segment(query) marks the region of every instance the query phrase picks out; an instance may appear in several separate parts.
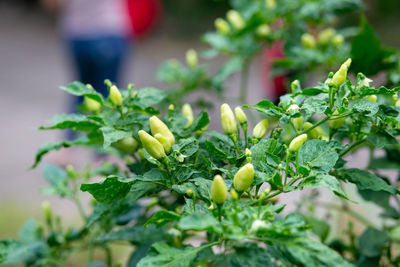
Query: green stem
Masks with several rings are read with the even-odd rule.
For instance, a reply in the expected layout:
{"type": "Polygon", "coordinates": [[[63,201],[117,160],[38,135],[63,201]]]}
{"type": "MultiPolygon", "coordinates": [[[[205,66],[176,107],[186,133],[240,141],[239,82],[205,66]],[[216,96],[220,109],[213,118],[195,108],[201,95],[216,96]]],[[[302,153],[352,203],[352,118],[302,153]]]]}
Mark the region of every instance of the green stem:
{"type": "Polygon", "coordinates": [[[351,151],[351,150],[365,141],[366,141],[366,138],[364,138],[360,140],[347,147],[347,149],[346,149],[339,154],[339,156],[343,157],[346,154],[351,151]]]}
{"type": "Polygon", "coordinates": [[[91,263],[93,260],[94,249],[94,245],[93,244],[89,244],[88,259],[88,263],[91,263]]]}
{"type": "Polygon", "coordinates": [[[245,144],[245,148],[248,148],[248,142],[247,127],[247,123],[243,123],[245,124],[241,124],[242,129],[244,134],[245,144]]]}
{"type": "Polygon", "coordinates": [[[247,103],[247,90],[249,74],[249,69],[251,60],[250,59],[246,59],[248,60],[245,60],[241,73],[240,88],[240,92],[239,101],[243,104],[247,103]]]}
{"type": "Polygon", "coordinates": [[[287,183],[287,180],[289,169],[290,162],[289,161],[291,152],[290,154],[289,150],[286,155],[286,161],[285,176],[284,185],[288,184],[287,183]]]}
{"type": "Polygon", "coordinates": [[[360,222],[368,226],[373,226],[375,225],[366,218],[360,214],[351,209],[346,205],[342,206],[338,206],[333,204],[323,203],[315,203],[318,205],[324,206],[324,207],[338,210],[339,211],[344,211],[348,213],[351,216],[356,219],[360,222]]]}
{"type": "Polygon", "coordinates": [[[239,155],[241,154],[240,147],[239,149],[238,143],[238,139],[236,135],[234,134],[230,134],[229,136],[231,140],[232,140],[239,155]]]}
{"type": "Polygon", "coordinates": [[[113,266],[112,262],[113,262],[111,249],[107,246],[105,246],[104,249],[106,253],[107,263],[108,266],[113,266]]]}
{"type": "Polygon", "coordinates": [[[330,119],[331,118],[329,115],[325,117],[318,122],[314,124],[314,125],[307,129],[302,131],[302,132],[299,133],[299,135],[306,133],[307,133],[317,127],[330,119]]]}
{"type": "Polygon", "coordinates": [[[88,218],[87,215],[86,215],[80,200],[79,196],[75,196],[73,199],[73,200],[76,205],[80,215],[84,221],[84,222],[88,222],[88,218]]]}
{"type": "Polygon", "coordinates": [[[218,218],[219,222],[222,222],[221,210],[223,208],[220,206],[223,206],[219,204],[215,204],[217,205],[218,213],[218,218]]]}

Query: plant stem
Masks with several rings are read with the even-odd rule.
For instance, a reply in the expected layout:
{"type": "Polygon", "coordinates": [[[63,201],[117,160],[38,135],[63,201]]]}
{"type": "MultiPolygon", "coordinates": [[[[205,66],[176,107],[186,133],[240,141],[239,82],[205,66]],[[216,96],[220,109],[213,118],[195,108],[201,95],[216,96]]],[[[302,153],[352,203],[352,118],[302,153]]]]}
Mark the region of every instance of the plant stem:
{"type": "Polygon", "coordinates": [[[287,179],[289,170],[290,161],[289,163],[290,153],[288,150],[286,157],[286,163],[285,176],[284,185],[288,184],[287,183],[287,179]]]}
{"type": "Polygon", "coordinates": [[[346,212],[351,216],[356,219],[360,222],[368,226],[374,226],[374,224],[372,223],[366,218],[360,214],[349,208],[347,205],[343,206],[338,206],[333,204],[323,203],[315,203],[316,205],[320,205],[325,207],[328,208],[335,209],[339,211],[344,211],[346,212]]]}
{"type": "Polygon", "coordinates": [[[244,64],[241,72],[240,89],[240,93],[239,100],[241,104],[243,104],[247,103],[247,90],[249,73],[249,69],[251,60],[250,59],[246,59],[244,62],[244,64]]]}
{"type": "Polygon", "coordinates": [[[306,133],[307,133],[317,127],[325,122],[330,119],[330,116],[328,115],[322,119],[318,122],[314,124],[314,125],[307,129],[302,131],[302,132],[299,133],[299,135],[306,133]]]}
{"type": "Polygon", "coordinates": [[[348,147],[343,151],[338,155],[342,157],[354,148],[359,145],[365,141],[366,141],[366,138],[364,138],[354,143],[348,147]]]}
{"type": "Polygon", "coordinates": [[[107,265],[109,266],[113,266],[112,262],[113,262],[111,249],[107,246],[105,246],[104,249],[106,253],[107,261],[107,265]]]}
{"type": "Polygon", "coordinates": [[[86,221],[87,223],[88,219],[87,215],[86,215],[81,203],[79,196],[75,196],[73,199],[73,200],[77,207],[80,215],[84,221],[85,223],[86,221]]]}

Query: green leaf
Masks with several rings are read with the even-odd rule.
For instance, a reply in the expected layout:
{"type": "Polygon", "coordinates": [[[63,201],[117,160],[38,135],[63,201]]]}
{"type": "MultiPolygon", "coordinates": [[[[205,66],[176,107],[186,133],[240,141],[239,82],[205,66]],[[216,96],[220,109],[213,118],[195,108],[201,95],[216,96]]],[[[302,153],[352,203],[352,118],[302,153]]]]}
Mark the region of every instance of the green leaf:
{"type": "Polygon", "coordinates": [[[379,110],[379,106],[378,103],[361,99],[363,100],[358,100],[352,103],[350,107],[354,112],[358,112],[363,114],[365,115],[372,116],[376,114],[379,110]]]}
{"type": "Polygon", "coordinates": [[[137,265],[137,267],[152,267],[156,266],[171,267],[190,267],[193,261],[196,257],[198,252],[209,246],[206,245],[196,248],[188,246],[182,249],[173,248],[164,243],[159,242],[154,244],[151,249],[147,256],[141,259],[137,265]]]}
{"type": "Polygon", "coordinates": [[[201,178],[197,178],[193,179],[189,182],[179,185],[173,185],[171,189],[182,195],[186,194],[187,190],[191,190],[196,194],[197,198],[204,200],[210,201],[211,197],[210,194],[210,190],[212,182],[212,181],[207,179],[201,178]]]}
{"type": "Polygon", "coordinates": [[[71,141],[65,141],[50,143],[43,145],[39,148],[36,154],[35,161],[31,168],[36,168],[36,167],[39,163],[44,155],[51,151],[58,150],[63,147],[67,148],[68,147],[76,145],[83,145],[91,143],[87,136],[81,136],[76,139],[71,141]]]}
{"type": "Polygon", "coordinates": [[[31,219],[28,219],[21,228],[18,233],[18,236],[19,240],[25,244],[28,244],[36,242],[41,240],[41,227],[38,226],[35,220],[31,219]]]}
{"type": "Polygon", "coordinates": [[[292,263],[298,266],[317,267],[325,266],[326,267],[338,267],[336,266],[346,267],[355,266],[343,259],[343,258],[333,250],[321,243],[312,240],[305,237],[299,237],[286,242],[277,242],[274,246],[292,263]]]}
{"type": "Polygon", "coordinates": [[[384,213],[380,215],[383,217],[389,217],[395,219],[399,219],[400,217],[400,212],[390,205],[390,198],[391,194],[385,191],[360,190],[358,190],[358,191],[360,195],[364,200],[372,202],[381,207],[384,209],[384,213]]]}
{"type": "Polygon", "coordinates": [[[355,184],[359,190],[385,191],[394,194],[398,194],[399,190],[385,182],[384,180],[379,177],[364,170],[357,169],[353,168],[354,169],[342,169],[339,173],[344,179],[350,182],[355,184]]]}
{"type": "Polygon", "coordinates": [[[330,171],[335,165],[339,157],[335,151],[331,147],[326,141],[320,140],[314,139],[316,140],[310,140],[305,142],[300,149],[298,153],[298,161],[300,165],[310,166],[312,168],[326,172],[330,171]]]}
{"type": "Polygon", "coordinates": [[[363,233],[359,239],[359,250],[362,255],[369,257],[375,257],[381,255],[381,251],[385,243],[389,241],[389,238],[385,232],[372,228],[368,227],[363,233]]]}
{"type": "Polygon", "coordinates": [[[158,226],[156,227],[161,227],[170,222],[179,220],[181,216],[173,211],[162,210],[155,213],[146,221],[145,226],[146,227],[147,227],[152,224],[156,224],[158,226]]]}
{"type": "Polygon", "coordinates": [[[51,119],[48,121],[53,125],[48,127],[42,126],[38,129],[42,130],[55,129],[70,129],[74,131],[84,131],[82,132],[97,130],[100,126],[101,125],[97,122],[89,120],[85,115],[77,114],[60,114],[55,116],[51,119]]]}
{"type": "Polygon", "coordinates": [[[111,127],[104,127],[100,128],[100,129],[103,134],[104,140],[103,148],[104,146],[105,150],[107,148],[113,143],[124,138],[133,136],[132,135],[132,134],[128,132],[117,130],[111,127]]]}
{"type": "Polygon", "coordinates": [[[392,169],[396,170],[400,169],[400,163],[389,159],[385,156],[386,157],[375,158],[371,161],[369,166],[367,167],[370,169],[392,169]]]}
{"type": "Polygon", "coordinates": [[[396,138],[384,132],[379,132],[374,135],[370,136],[367,140],[371,142],[377,149],[383,148],[389,145],[392,145],[397,144],[398,140],[397,142],[396,138]]]}
{"type": "Polygon", "coordinates": [[[29,261],[37,255],[45,255],[48,251],[48,246],[42,241],[37,241],[32,243],[26,244],[18,241],[10,240],[0,240],[0,264],[16,264],[29,261]]]}
{"type": "Polygon", "coordinates": [[[315,176],[309,177],[303,180],[303,181],[297,186],[301,188],[304,187],[313,189],[316,188],[325,187],[333,191],[336,195],[341,197],[345,199],[348,199],[341,187],[336,177],[326,174],[318,174],[315,176]]]}
{"type": "Polygon", "coordinates": [[[283,146],[275,139],[270,138],[268,139],[263,139],[255,145],[251,147],[252,157],[252,163],[257,171],[264,173],[269,176],[271,176],[281,161],[281,154],[283,150],[283,146]]]}
{"type": "Polygon", "coordinates": [[[361,19],[360,32],[353,38],[351,50],[351,56],[352,60],[351,69],[355,74],[360,72],[368,76],[372,76],[382,71],[393,67],[395,65],[392,63],[387,61],[387,57],[388,58],[396,52],[390,49],[383,48],[381,42],[379,38],[376,34],[373,29],[368,23],[364,15],[361,19]]]}
{"type": "Polygon", "coordinates": [[[145,87],[138,91],[138,93],[135,99],[134,103],[142,107],[151,106],[158,104],[166,98],[166,94],[165,92],[152,87],[145,87]]]}
{"type": "Polygon", "coordinates": [[[278,266],[272,261],[273,257],[267,249],[258,247],[256,244],[250,243],[242,243],[244,244],[237,245],[233,247],[234,253],[226,256],[227,260],[231,264],[228,266],[236,266],[257,267],[261,266],[266,267],[273,267],[278,266]]]}
{"type": "Polygon", "coordinates": [[[124,198],[130,190],[134,180],[127,178],[115,176],[110,176],[100,182],[96,183],[86,184],[82,184],[80,188],[82,192],[88,192],[93,195],[96,200],[102,203],[109,203],[124,198]]]}
{"type": "Polygon", "coordinates": [[[301,106],[301,109],[305,110],[306,114],[311,115],[313,115],[315,113],[320,114],[324,114],[326,110],[328,107],[328,98],[326,94],[323,95],[314,97],[307,98],[301,106]]]}
{"type": "Polygon", "coordinates": [[[312,216],[304,216],[305,219],[307,224],[309,224],[313,226],[312,231],[315,234],[320,238],[321,242],[325,242],[326,239],[330,231],[330,225],[325,221],[319,219],[312,216]]]}
{"type": "Polygon", "coordinates": [[[68,176],[65,170],[57,166],[49,164],[45,164],[44,168],[43,169],[43,175],[46,180],[50,183],[51,187],[45,187],[41,188],[41,192],[54,195],[58,195],[61,197],[73,197],[67,183],[68,176]]]}
{"type": "Polygon", "coordinates": [[[140,226],[134,226],[132,227],[122,228],[122,229],[108,233],[102,236],[95,238],[95,242],[102,242],[115,241],[124,240],[129,241],[135,243],[141,243],[151,241],[160,240],[162,237],[162,233],[161,231],[151,227],[147,228],[140,226]]]}
{"type": "Polygon", "coordinates": [[[362,91],[360,95],[362,97],[370,95],[387,95],[391,96],[400,91],[400,87],[396,87],[391,89],[389,89],[383,86],[381,86],[381,87],[377,89],[373,88],[366,88],[362,89],[362,91]]]}
{"type": "Polygon", "coordinates": [[[194,119],[191,125],[184,129],[178,129],[178,134],[181,136],[185,136],[190,135],[190,134],[199,130],[201,130],[205,127],[210,123],[210,120],[207,112],[203,111],[201,111],[194,119]]]}
{"type": "Polygon", "coordinates": [[[198,212],[195,213],[190,215],[182,218],[181,219],[178,224],[178,228],[182,230],[204,231],[215,232],[219,232],[219,234],[222,230],[221,226],[217,219],[215,218],[210,214],[205,214],[198,212]]]}
{"type": "Polygon", "coordinates": [[[88,87],[82,83],[77,81],[75,81],[70,84],[64,87],[65,86],[61,86],[60,89],[61,89],[68,92],[69,93],[76,96],[86,96],[95,100],[99,102],[99,103],[103,103],[103,99],[102,95],[98,93],[94,90],[88,87]]]}
{"type": "Polygon", "coordinates": [[[306,88],[301,91],[302,96],[303,95],[308,96],[313,96],[317,95],[321,93],[326,93],[326,91],[324,89],[320,88],[306,88]]]}
{"type": "Polygon", "coordinates": [[[199,143],[197,139],[193,137],[189,137],[191,138],[184,139],[180,139],[176,145],[175,143],[172,147],[172,151],[180,151],[178,152],[186,157],[190,157],[191,156],[198,151],[199,147],[199,143]]]}
{"type": "Polygon", "coordinates": [[[225,80],[230,76],[241,69],[243,65],[243,58],[239,56],[233,56],[221,67],[217,73],[213,78],[213,84],[218,88],[220,88],[225,80]]]}

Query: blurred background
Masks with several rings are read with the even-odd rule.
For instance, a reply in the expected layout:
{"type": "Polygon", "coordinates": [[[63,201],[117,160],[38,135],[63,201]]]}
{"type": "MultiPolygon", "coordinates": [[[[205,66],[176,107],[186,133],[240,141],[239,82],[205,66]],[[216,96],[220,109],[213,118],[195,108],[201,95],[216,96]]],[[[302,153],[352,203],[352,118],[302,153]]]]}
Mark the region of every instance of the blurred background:
{"type": "MultiPolygon", "coordinates": [[[[70,104],[66,93],[57,88],[61,85],[65,85],[77,78],[75,62],[65,35],[65,24],[59,22],[60,14],[57,8],[48,5],[44,7],[48,1],[30,0],[0,0],[0,114],[1,121],[0,146],[0,239],[16,237],[17,231],[25,220],[30,217],[41,220],[40,203],[47,198],[64,214],[68,224],[72,223],[76,212],[68,202],[42,195],[38,189],[45,184],[41,174],[41,166],[34,170],[29,169],[33,162],[36,151],[41,144],[62,139],[64,134],[54,131],[37,131],[38,127],[55,114],[66,112],[70,104]]],[[[165,0],[160,2],[139,0],[132,0],[133,8],[132,17],[140,27],[134,30],[133,39],[129,40],[124,48],[124,59],[119,86],[125,89],[128,82],[133,82],[136,88],[152,86],[162,89],[166,86],[156,81],[155,74],[161,61],[173,58],[183,61],[187,50],[191,48],[199,49],[203,47],[199,39],[202,33],[213,28],[214,19],[225,14],[229,7],[228,0],[165,0]]],[[[367,7],[365,11],[368,19],[382,39],[385,45],[400,49],[400,0],[370,0],[365,2],[367,7]]],[[[256,60],[251,68],[249,102],[253,104],[271,95],[270,88],[265,88],[260,68],[261,60],[256,60]]],[[[359,13],[345,19],[344,23],[357,24],[359,20],[359,13]]],[[[45,158],[45,161],[58,162],[55,151],[45,158]]],[[[75,161],[89,161],[91,155],[82,153],[75,161]]],[[[353,156],[356,162],[363,162],[363,152],[353,156]]],[[[238,81],[235,77],[229,81],[234,86],[238,81]]]]}

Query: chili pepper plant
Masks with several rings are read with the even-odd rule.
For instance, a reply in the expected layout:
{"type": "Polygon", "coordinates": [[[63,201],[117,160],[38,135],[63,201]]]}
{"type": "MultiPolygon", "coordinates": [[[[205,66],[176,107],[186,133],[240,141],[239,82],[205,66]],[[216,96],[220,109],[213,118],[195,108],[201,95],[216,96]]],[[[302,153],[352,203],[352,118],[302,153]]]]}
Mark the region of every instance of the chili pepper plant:
{"type": "Polygon", "coordinates": [[[228,60],[216,74],[210,74],[205,66],[198,64],[197,53],[192,50],[187,53],[187,67],[174,60],[164,64],[157,75],[172,86],[168,92],[149,87],[139,89],[130,84],[125,90],[106,80],[110,93],[106,98],[89,85],[74,82],[60,89],[85,98],[81,113],[56,115],[40,130],[69,129],[81,133],[77,139],[46,144],[39,148],[32,168],[36,168],[48,152],[78,145],[119,159],[120,165],[105,160],[101,165],[92,164],[82,169],[44,164],[43,173],[50,186],[42,189],[44,193],[70,200],[77,206],[82,223],[78,228],[62,224],[61,211],[54,210],[48,202],[42,203],[44,224],[30,220],[22,227],[19,240],[0,240],[0,264],[24,263],[28,266],[64,266],[78,252],[87,254],[87,261],[79,262],[79,266],[353,266],[398,266],[400,262],[399,250],[400,236],[400,203],[397,177],[385,178],[383,170],[399,170],[400,102],[398,98],[398,65],[394,52],[383,47],[365,20],[350,45],[347,41],[356,32],[349,30],[337,31],[328,27],[331,19],[344,12],[361,8],[360,1],[283,1],[279,4],[270,1],[232,1],[235,10],[228,11],[227,19],[216,20],[216,32],[206,34],[203,39],[212,47],[201,55],[209,58],[221,54],[228,55],[228,60]],[[315,66],[331,72],[313,87],[303,86],[298,79],[289,84],[289,93],[281,97],[277,104],[265,99],[253,105],[244,105],[249,63],[264,47],[285,39],[287,58],[277,65],[298,74],[308,74],[315,66]],[[221,92],[225,80],[237,71],[242,73],[241,105],[232,108],[227,104],[221,105],[220,116],[210,118],[206,110],[195,112],[183,99],[191,90],[208,89],[221,92]],[[374,204],[382,210],[379,219],[363,215],[352,207],[359,205],[347,188],[355,188],[361,198],[374,204]],[[360,150],[369,152],[366,168],[354,168],[349,155],[360,150]],[[388,75],[387,83],[376,89],[367,77],[383,71],[388,75]],[[343,233],[334,229],[341,229],[331,213],[337,210],[350,216],[351,220],[341,222],[347,226],[343,233]],[[113,244],[123,244],[132,250],[127,261],[122,262],[113,244]],[[287,207],[287,197],[301,191],[306,192],[294,210],[287,207]],[[246,117],[257,112],[261,118],[254,126],[246,117]],[[220,124],[222,131],[206,129],[211,120],[220,124]],[[89,205],[82,200],[83,195],[91,197],[89,205]],[[364,43],[373,40],[366,51],[364,43]],[[327,203],[326,194],[334,199],[327,203]],[[337,62],[344,62],[337,71],[337,62]],[[345,60],[350,54],[355,60],[345,60]],[[349,78],[349,70],[356,74],[349,78]]]}

